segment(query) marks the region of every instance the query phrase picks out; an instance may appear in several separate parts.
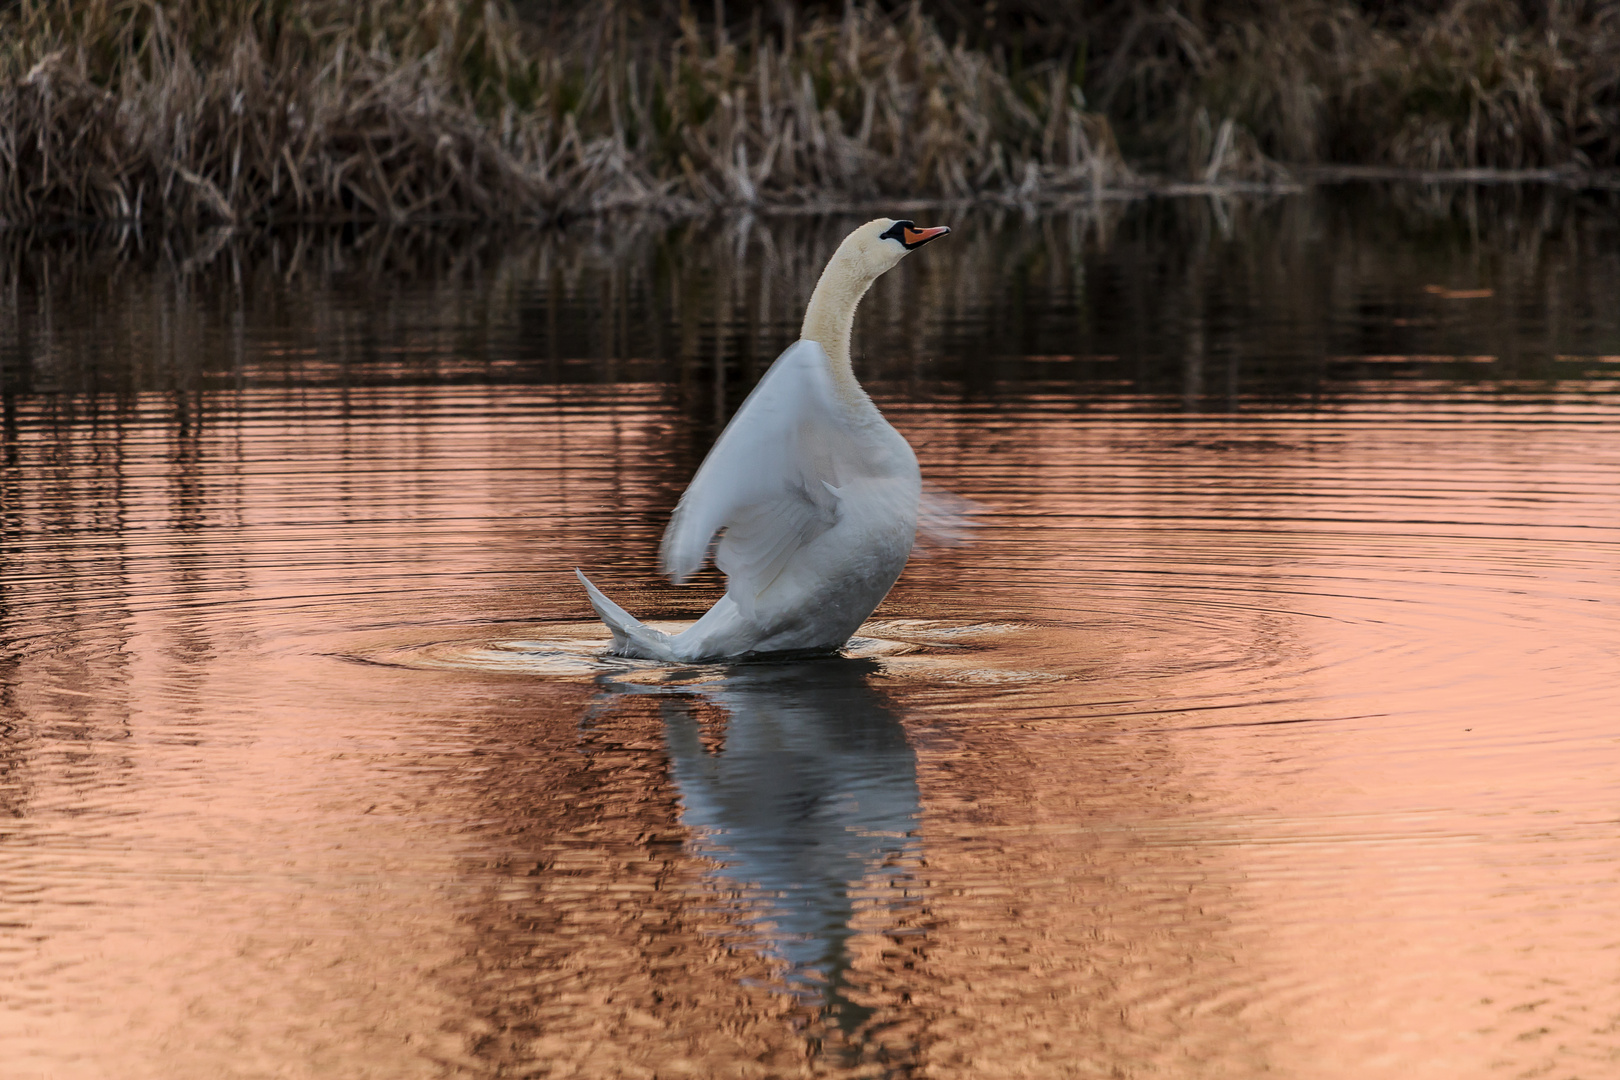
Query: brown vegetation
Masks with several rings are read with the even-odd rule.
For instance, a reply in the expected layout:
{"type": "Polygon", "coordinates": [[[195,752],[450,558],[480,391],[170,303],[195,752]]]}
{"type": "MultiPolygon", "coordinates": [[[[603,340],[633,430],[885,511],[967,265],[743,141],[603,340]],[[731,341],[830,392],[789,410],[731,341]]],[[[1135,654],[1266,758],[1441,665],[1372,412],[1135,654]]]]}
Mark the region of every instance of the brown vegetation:
{"type": "Polygon", "coordinates": [[[1140,187],[1143,170],[1204,183],[1277,182],[1302,166],[1336,162],[1418,168],[1610,168],[1620,165],[1620,0],[1550,4],[1531,16],[1509,1],[1221,0],[1095,6],[1032,0],[995,5],[874,3],[717,5],[700,20],[684,2],[605,0],[585,10],[539,0],[458,5],[450,0],[21,0],[0,11],[0,220],[16,224],[69,220],[142,219],[194,224],[310,220],[545,219],[630,205],[680,213],[717,205],[821,205],[886,199],[1051,202],[1140,187]]]}

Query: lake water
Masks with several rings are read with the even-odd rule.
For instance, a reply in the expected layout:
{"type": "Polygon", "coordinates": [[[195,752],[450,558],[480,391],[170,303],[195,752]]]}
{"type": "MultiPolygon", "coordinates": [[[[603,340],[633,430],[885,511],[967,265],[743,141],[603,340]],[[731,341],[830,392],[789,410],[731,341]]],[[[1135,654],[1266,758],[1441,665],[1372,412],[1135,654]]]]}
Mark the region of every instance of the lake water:
{"type": "Polygon", "coordinates": [[[1529,188],[1343,188],[1261,202],[1145,201],[1067,215],[915,212],[957,229],[878,283],[856,328],[857,370],[937,484],[981,504],[971,544],[923,550],[843,658],[685,670],[607,659],[573,566],[645,618],[693,619],[720,593],[718,577],[675,589],[654,574],[657,540],[686,479],[754,379],[793,337],[815,273],[853,219],[602,221],[529,236],[307,232],[270,236],[0,235],[0,1075],[10,1078],[429,1077],[1605,1077],[1620,1074],[1620,218],[1616,201],[1529,188]]]}

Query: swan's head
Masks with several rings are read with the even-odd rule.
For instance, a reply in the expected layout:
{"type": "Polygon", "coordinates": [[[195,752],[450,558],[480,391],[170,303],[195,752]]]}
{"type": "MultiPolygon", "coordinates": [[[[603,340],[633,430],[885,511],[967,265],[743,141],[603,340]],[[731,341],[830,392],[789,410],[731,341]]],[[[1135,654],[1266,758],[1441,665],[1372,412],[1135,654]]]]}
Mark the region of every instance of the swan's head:
{"type": "Polygon", "coordinates": [[[844,241],[839,254],[852,260],[864,278],[875,279],[896,265],[907,253],[951,231],[947,226],[920,228],[913,221],[879,218],[860,226],[844,241]]]}
{"type": "Polygon", "coordinates": [[[862,297],[879,276],[891,269],[910,251],[950,232],[948,227],[919,228],[912,221],[881,218],[863,224],[845,238],[825,268],[809,301],[801,334],[802,338],[822,343],[837,366],[848,369],[848,346],[855,310],[862,297]]]}

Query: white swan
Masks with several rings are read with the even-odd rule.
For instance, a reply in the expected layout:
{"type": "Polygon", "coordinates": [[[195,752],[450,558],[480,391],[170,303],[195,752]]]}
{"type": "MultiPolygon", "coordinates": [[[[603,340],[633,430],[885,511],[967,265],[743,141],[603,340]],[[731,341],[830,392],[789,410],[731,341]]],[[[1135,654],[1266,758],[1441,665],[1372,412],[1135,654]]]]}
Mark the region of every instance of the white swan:
{"type": "Polygon", "coordinates": [[[591,603],[613,635],[612,653],[665,661],[699,661],[777,653],[829,652],[840,648],[883,599],[904,568],[915,539],[922,483],[915,455],[860,387],[852,370],[849,347],[855,308],[872,283],[911,251],[950,231],[947,227],[917,228],[912,222],[878,219],[860,226],[843,241],[822,274],[808,304],[800,339],[776,360],[726,427],[684,493],[662,540],[661,569],[679,584],[703,565],[715,535],[723,530],[714,559],[728,580],[726,595],[690,628],[674,636],[646,626],[605,596],[576,568],[591,603]]]}

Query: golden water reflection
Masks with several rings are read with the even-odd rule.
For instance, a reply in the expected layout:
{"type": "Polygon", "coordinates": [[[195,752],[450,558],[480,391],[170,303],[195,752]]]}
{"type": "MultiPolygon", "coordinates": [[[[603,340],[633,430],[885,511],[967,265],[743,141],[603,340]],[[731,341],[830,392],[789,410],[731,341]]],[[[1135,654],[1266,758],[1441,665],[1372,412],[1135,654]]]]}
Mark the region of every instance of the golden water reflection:
{"type": "Polygon", "coordinates": [[[1522,412],[1462,403],[1415,411],[1407,399],[1310,416],[1082,415],[1015,398],[996,411],[885,398],[933,477],[989,506],[976,545],[921,553],[853,658],[792,667],[567,669],[535,659],[589,617],[570,570],[586,564],[635,611],[691,618],[715,592],[659,586],[649,569],[680,466],[659,454],[673,406],[650,385],[594,388],[416,388],[215,397],[187,430],[155,408],[111,428],[45,423],[22,410],[4,478],[4,690],[0,757],[0,1041],[16,1075],[62,1077],[567,1075],[1312,1076],[1602,1075],[1617,1060],[1614,785],[1620,751],[1612,720],[1620,575],[1620,448],[1613,391],[1592,385],[1522,412]]]}
{"type": "Polygon", "coordinates": [[[863,308],[861,374],[937,482],[986,506],[971,547],[924,549],[847,657],[819,664],[672,669],[607,659],[571,569],[580,564],[634,612],[690,620],[717,595],[718,578],[675,590],[652,574],[662,524],[713,431],[796,327],[799,306],[844,222],[813,217],[637,229],[613,221],[505,240],[343,232],[214,237],[196,252],[0,239],[0,1076],[62,1078],[566,1076],[1309,1077],[1607,1076],[1620,1068],[1613,687],[1620,668],[1620,423],[1612,208],[1597,196],[1463,189],[1390,207],[1355,196],[1106,206],[1025,223],[1016,213],[965,213],[948,246],[886,277],[863,308]]]}

